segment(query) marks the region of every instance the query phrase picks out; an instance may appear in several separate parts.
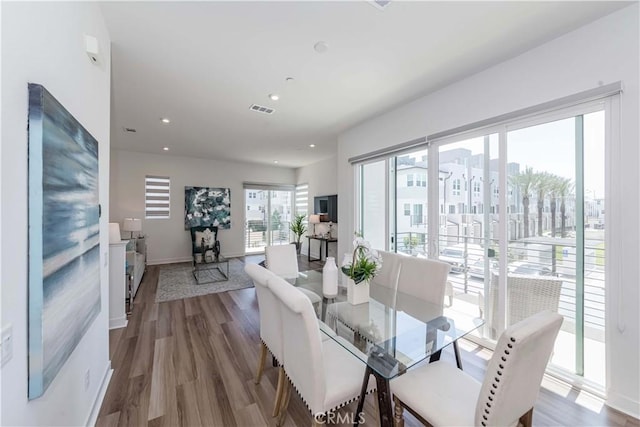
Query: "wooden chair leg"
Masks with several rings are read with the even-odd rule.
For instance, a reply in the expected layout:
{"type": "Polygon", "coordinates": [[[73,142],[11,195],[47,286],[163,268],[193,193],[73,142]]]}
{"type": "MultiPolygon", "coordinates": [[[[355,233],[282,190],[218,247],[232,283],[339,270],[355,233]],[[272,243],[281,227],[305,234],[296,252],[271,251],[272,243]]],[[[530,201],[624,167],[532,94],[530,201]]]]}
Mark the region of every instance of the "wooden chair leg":
{"type": "Polygon", "coordinates": [[[279,413],[283,395],[283,391],[285,383],[285,378],[284,369],[280,366],[278,377],[277,387],[272,417],[277,417],[279,413]]]}
{"type": "Polygon", "coordinates": [[[394,427],[404,427],[404,420],[403,413],[404,409],[402,405],[402,404],[398,398],[394,396],[393,398],[394,402],[394,427]]]}
{"type": "Polygon", "coordinates": [[[280,408],[280,414],[277,421],[276,426],[280,427],[284,424],[287,414],[287,410],[290,399],[292,386],[289,382],[286,382],[285,385],[286,390],[284,399],[280,408]]]}
{"type": "Polygon", "coordinates": [[[255,384],[259,384],[261,380],[261,377],[263,373],[267,354],[267,349],[266,345],[263,342],[261,345],[261,353],[258,361],[257,374],[256,372],[255,384]]]}
{"type": "Polygon", "coordinates": [[[325,425],[325,423],[321,423],[315,416],[312,416],[312,423],[311,427],[320,427],[325,425]]]}
{"type": "Polygon", "coordinates": [[[531,408],[531,409],[519,418],[519,420],[520,424],[524,427],[532,427],[533,408],[531,408]]]}

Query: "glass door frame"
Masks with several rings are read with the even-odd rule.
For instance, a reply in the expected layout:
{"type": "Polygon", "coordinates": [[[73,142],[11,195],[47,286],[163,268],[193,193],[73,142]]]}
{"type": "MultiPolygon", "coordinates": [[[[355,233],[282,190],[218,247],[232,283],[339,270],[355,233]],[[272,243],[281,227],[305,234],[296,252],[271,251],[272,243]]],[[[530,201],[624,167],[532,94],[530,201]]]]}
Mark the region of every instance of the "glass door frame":
{"type": "MultiPolygon", "coordinates": [[[[439,161],[438,147],[469,139],[494,134],[498,134],[498,184],[499,188],[498,201],[500,208],[498,214],[499,221],[498,236],[492,236],[499,241],[499,251],[503,254],[508,253],[508,190],[508,173],[507,132],[569,118],[582,116],[599,111],[604,111],[604,130],[605,212],[611,212],[612,158],[620,148],[613,147],[620,136],[613,122],[619,115],[619,95],[611,95],[600,99],[590,100],[531,114],[523,117],[510,119],[504,122],[429,141],[425,144],[427,149],[427,183],[438,183],[439,161]]],[[[581,376],[584,362],[584,265],[577,265],[581,278],[576,277],[576,355],[575,374],[559,368],[550,370],[555,376],[570,380],[602,395],[604,391],[592,386],[581,376]]],[[[427,238],[429,258],[437,258],[439,251],[439,219],[440,210],[439,199],[439,185],[428,185],[427,192],[428,205],[427,210],[428,223],[427,238]]],[[[584,209],[583,140],[576,142],[576,208],[584,209]]],[[[499,264],[498,308],[501,312],[500,318],[503,324],[498,326],[503,330],[506,307],[507,257],[501,257],[499,264]]],[[[389,202],[385,213],[386,221],[386,235],[391,236],[390,230],[397,232],[395,221],[391,221],[391,205],[396,202],[391,197],[392,193],[390,176],[396,176],[388,173],[386,191],[389,202]]],[[[355,223],[356,229],[360,230],[364,211],[361,194],[362,175],[356,172],[354,176],[358,210],[355,223]]],[[[582,254],[576,253],[580,257],[584,257],[584,215],[577,209],[576,217],[576,246],[581,246],[582,254]]],[[[612,285],[611,270],[615,268],[616,263],[611,258],[611,249],[605,251],[605,265],[604,278],[607,288],[612,285]]],[[[495,349],[495,342],[479,337],[469,337],[473,342],[491,349],[495,349]]],[[[612,249],[611,230],[607,228],[605,232],[605,246],[612,249]]],[[[398,152],[385,159],[387,171],[391,171],[391,160],[404,153],[398,152]]],[[[608,347],[605,340],[605,354],[607,371],[610,363],[608,347]]],[[[385,250],[396,250],[390,239],[385,250]]],[[[607,292],[605,287],[605,311],[610,305],[607,301],[607,292]]],[[[605,322],[605,337],[610,326],[605,322]]],[[[358,164],[354,171],[360,171],[362,164],[358,164]]],[[[485,201],[484,212],[488,212],[489,208],[485,201]]],[[[607,384],[609,376],[607,372],[606,378],[607,384]]]]}

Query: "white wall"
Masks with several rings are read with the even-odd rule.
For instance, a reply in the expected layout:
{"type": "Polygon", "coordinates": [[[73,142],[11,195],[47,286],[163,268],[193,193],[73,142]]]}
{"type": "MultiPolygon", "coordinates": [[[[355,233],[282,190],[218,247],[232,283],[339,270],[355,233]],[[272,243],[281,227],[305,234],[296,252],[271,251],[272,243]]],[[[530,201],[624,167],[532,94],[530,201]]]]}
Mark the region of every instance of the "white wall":
{"type": "Polygon", "coordinates": [[[27,194],[27,142],[28,82],[42,84],[99,142],[100,166],[100,202],[104,208],[100,223],[102,260],[108,260],[108,218],[110,123],[110,40],[97,3],[64,3],[2,2],[2,205],[2,263],[1,312],[2,326],[13,324],[13,358],[1,369],[2,402],[0,424],[5,425],[84,425],[89,422],[91,410],[101,391],[100,385],[110,370],[108,347],[108,272],[103,263],[101,269],[102,310],[43,396],[32,401],[27,401],[27,194]],[[84,33],[99,38],[103,61],[99,66],[91,64],[84,50],[84,33]],[[90,388],[84,391],[84,374],[90,370],[90,388]]]}
{"type": "MultiPolygon", "coordinates": [[[[333,157],[296,169],[296,184],[308,184],[308,210],[310,214],[313,213],[314,203],[314,197],[319,196],[338,194],[337,159],[334,155],[333,157]]],[[[336,253],[337,247],[335,243],[330,243],[329,248],[329,256],[334,256],[339,264],[341,257],[337,257],[336,253]]],[[[320,234],[328,231],[328,226],[326,223],[316,224],[316,233],[320,234]]],[[[319,254],[318,242],[313,242],[311,256],[317,258],[319,254]]],[[[307,254],[308,246],[308,240],[303,238],[302,254],[307,254]]],[[[339,224],[334,224],[332,228],[332,236],[337,237],[339,230],[339,224]]],[[[338,198],[338,211],[340,211],[340,198],[338,198]]],[[[313,226],[310,226],[309,235],[313,230],[313,226]]]]}
{"type": "Polygon", "coordinates": [[[339,136],[338,151],[338,170],[340,205],[340,252],[344,251],[354,227],[353,169],[346,163],[349,157],[523,108],[621,80],[625,89],[620,99],[620,145],[614,149],[614,164],[610,171],[610,205],[606,217],[621,219],[607,224],[613,246],[607,249],[614,264],[607,284],[608,404],[639,417],[640,397],[640,311],[638,307],[640,297],[638,284],[640,255],[638,241],[640,236],[637,218],[639,207],[639,128],[639,52],[638,7],[636,3],[523,54],[364,123],[339,136]]]}
{"type": "Polygon", "coordinates": [[[144,154],[120,150],[111,150],[111,204],[110,222],[122,222],[123,218],[130,217],[142,218],[142,231],[147,236],[147,251],[148,263],[153,264],[191,261],[191,238],[189,232],[184,227],[184,186],[195,186],[231,188],[231,210],[232,224],[229,230],[220,229],[218,235],[221,245],[223,255],[231,257],[244,255],[244,236],[245,204],[243,182],[285,184],[294,184],[295,178],[294,169],[253,164],[165,155],[144,154]],[[171,202],[170,219],[144,219],[144,183],[145,175],[169,176],[171,181],[170,194],[171,202]]]}

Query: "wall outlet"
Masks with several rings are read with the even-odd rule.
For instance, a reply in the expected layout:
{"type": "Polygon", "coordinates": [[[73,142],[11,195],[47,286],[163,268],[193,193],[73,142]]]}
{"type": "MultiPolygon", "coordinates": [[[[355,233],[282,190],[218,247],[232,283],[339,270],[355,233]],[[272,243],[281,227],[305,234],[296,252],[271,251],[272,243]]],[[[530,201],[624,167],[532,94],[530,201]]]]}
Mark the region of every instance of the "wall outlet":
{"type": "Polygon", "coordinates": [[[13,343],[12,328],[12,324],[9,324],[3,328],[1,334],[0,346],[1,360],[0,365],[3,366],[12,358],[13,354],[13,343]]]}
{"type": "Polygon", "coordinates": [[[84,388],[86,392],[89,389],[90,385],[90,369],[89,369],[85,372],[84,381],[84,388]]]}

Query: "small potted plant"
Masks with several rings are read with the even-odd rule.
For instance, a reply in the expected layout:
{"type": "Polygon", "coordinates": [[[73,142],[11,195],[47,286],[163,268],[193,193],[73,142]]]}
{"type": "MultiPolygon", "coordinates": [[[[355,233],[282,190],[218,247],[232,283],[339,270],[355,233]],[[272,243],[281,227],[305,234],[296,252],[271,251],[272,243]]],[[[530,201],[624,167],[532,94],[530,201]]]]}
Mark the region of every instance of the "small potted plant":
{"type": "Polygon", "coordinates": [[[382,259],[377,251],[370,246],[369,242],[363,239],[360,235],[356,233],[356,237],[353,242],[354,250],[352,254],[345,254],[341,270],[347,277],[347,294],[349,303],[354,304],[359,304],[368,301],[369,293],[369,283],[374,276],[379,272],[382,266],[382,259]]]}
{"type": "Polygon", "coordinates": [[[307,228],[304,222],[306,215],[302,214],[297,214],[294,218],[291,223],[290,228],[291,232],[295,235],[295,241],[293,242],[296,246],[297,253],[300,254],[301,250],[301,238],[307,230],[307,228]]]}

